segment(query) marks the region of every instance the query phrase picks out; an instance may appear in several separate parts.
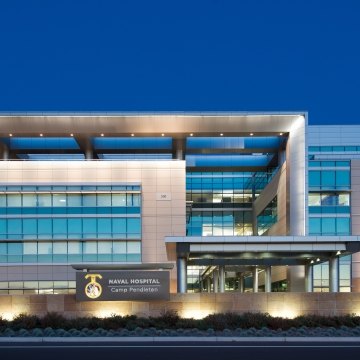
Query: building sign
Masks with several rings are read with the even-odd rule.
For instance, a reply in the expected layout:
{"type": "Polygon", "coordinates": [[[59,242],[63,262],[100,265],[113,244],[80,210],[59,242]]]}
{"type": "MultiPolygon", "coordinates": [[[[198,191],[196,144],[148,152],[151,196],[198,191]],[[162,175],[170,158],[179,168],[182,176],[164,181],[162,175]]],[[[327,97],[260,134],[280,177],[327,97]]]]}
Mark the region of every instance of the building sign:
{"type": "Polygon", "coordinates": [[[169,300],[169,271],[101,271],[88,273],[84,272],[77,272],[76,277],[76,301],[125,301],[138,300],[142,301],[157,300],[169,300]]]}
{"type": "Polygon", "coordinates": [[[156,200],[159,201],[166,201],[171,200],[171,193],[156,193],[156,200]]]}

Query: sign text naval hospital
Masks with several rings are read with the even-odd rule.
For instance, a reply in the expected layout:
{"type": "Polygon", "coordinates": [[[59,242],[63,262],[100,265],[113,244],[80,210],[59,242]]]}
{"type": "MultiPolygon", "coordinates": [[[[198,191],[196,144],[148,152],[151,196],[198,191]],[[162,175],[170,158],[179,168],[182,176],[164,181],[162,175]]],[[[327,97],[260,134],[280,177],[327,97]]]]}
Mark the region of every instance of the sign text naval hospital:
{"type": "Polygon", "coordinates": [[[169,271],[102,271],[100,272],[88,273],[78,272],[77,275],[76,297],[78,301],[110,301],[133,300],[169,300],[169,271]]]}

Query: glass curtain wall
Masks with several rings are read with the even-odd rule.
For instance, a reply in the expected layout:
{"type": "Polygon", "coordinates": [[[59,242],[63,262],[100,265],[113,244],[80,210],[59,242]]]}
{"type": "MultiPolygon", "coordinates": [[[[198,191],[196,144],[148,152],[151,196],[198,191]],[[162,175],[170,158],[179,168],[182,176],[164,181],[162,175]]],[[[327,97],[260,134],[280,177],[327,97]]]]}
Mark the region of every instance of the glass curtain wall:
{"type": "MultiPolygon", "coordinates": [[[[309,210],[309,235],[351,235],[350,204],[351,199],[350,192],[351,185],[350,180],[350,161],[332,161],[328,160],[324,161],[319,161],[313,160],[314,156],[310,154],[309,169],[309,192],[308,196],[309,210]]],[[[314,265],[313,274],[313,292],[329,292],[329,265],[327,261],[320,264],[314,265]]],[[[344,256],[339,258],[339,290],[342,292],[351,292],[351,256],[344,256]]],[[[338,149],[334,150],[335,147],[326,147],[309,147],[309,153],[323,152],[344,151],[338,149]]]]}
{"type": "Polygon", "coordinates": [[[95,262],[137,262],[141,261],[141,197],[140,186],[9,186],[0,188],[0,263],[48,263],[95,262]]]}

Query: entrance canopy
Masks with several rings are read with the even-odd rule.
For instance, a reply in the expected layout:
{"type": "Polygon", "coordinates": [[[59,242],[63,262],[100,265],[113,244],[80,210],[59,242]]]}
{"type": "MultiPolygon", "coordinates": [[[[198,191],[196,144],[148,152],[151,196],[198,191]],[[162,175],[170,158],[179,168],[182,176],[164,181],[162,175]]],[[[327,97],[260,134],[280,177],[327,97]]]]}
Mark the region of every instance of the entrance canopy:
{"type": "Polygon", "coordinates": [[[269,266],[284,265],[304,265],[326,261],[332,257],[347,255],[360,251],[360,236],[240,236],[232,236],[180,237],[170,236],[165,238],[165,241],[169,260],[175,260],[181,258],[187,258],[187,265],[265,265],[269,266]]]}

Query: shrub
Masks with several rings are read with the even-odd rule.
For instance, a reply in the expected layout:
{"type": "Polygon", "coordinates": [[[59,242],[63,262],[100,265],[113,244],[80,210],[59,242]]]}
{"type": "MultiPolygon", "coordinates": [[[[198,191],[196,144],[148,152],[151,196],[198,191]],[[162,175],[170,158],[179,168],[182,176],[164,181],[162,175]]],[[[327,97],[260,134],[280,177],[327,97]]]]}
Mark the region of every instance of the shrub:
{"type": "Polygon", "coordinates": [[[48,312],[40,319],[40,323],[41,327],[46,328],[48,327],[54,329],[63,328],[67,321],[65,317],[62,315],[58,313],[54,312],[48,312]]]}
{"type": "Polygon", "coordinates": [[[20,328],[27,329],[32,329],[38,327],[39,327],[40,323],[39,319],[37,316],[33,315],[28,315],[24,313],[20,313],[20,314],[16,316],[13,320],[8,322],[8,323],[12,329],[17,330],[22,329],[20,328]]]}
{"type": "Polygon", "coordinates": [[[154,318],[156,317],[150,317],[149,320],[149,326],[151,326],[155,327],[159,329],[164,329],[169,328],[167,329],[176,328],[177,326],[178,321],[179,323],[180,318],[177,312],[175,311],[165,311],[167,312],[163,312],[161,316],[154,318]]]}
{"type": "Polygon", "coordinates": [[[234,313],[212,314],[204,318],[199,320],[191,318],[181,318],[176,311],[168,311],[157,317],[152,317],[146,318],[133,315],[127,316],[113,315],[107,318],[89,317],[83,317],[68,319],[59,313],[51,312],[40,318],[34,315],[20,314],[11,321],[0,318],[0,331],[3,335],[8,330],[16,331],[21,329],[30,330],[51,328],[51,330],[62,329],[68,334],[67,330],[74,329],[85,332],[89,334],[97,329],[111,330],[120,334],[140,333],[149,328],[151,332],[155,334],[159,331],[161,333],[166,330],[184,329],[181,332],[194,331],[197,329],[205,331],[212,328],[212,331],[222,331],[226,329],[238,331],[242,329],[254,331],[261,329],[267,329],[277,331],[280,329],[284,331],[298,329],[306,330],[307,332],[320,329],[342,329],[360,327],[360,317],[352,314],[337,316],[304,315],[291,319],[277,317],[273,317],[266,313],[248,313],[238,314],[234,313]]]}

